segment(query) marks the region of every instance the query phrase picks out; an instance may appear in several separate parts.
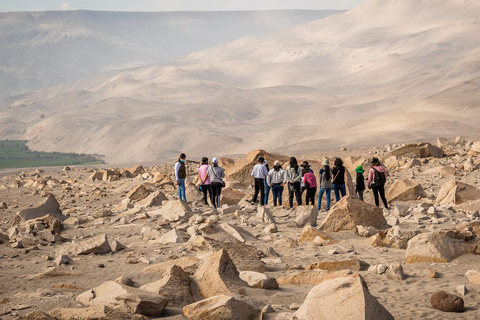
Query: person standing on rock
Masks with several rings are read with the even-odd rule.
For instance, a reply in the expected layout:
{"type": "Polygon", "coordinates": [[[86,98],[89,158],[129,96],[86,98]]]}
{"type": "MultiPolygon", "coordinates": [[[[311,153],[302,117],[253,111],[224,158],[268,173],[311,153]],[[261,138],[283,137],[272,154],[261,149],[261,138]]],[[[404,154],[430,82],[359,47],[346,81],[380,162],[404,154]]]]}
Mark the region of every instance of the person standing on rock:
{"type": "Polygon", "coordinates": [[[262,207],[264,205],[265,195],[265,179],[267,178],[268,174],[268,170],[265,166],[264,164],[265,160],[261,155],[258,159],[258,162],[254,167],[252,171],[251,175],[254,179],[255,187],[254,195],[252,201],[252,203],[256,203],[259,194],[260,192],[260,203],[262,207]]]}
{"type": "Polygon", "coordinates": [[[211,194],[211,201],[214,207],[216,208],[220,207],[220,200],[221,190],[225,185],[223,178],[226,176],[222,167],[218,166],[218,160],[215,156],[212,160],[212,166],[209,167],[207,173],[210,178],[211,184],[210,182],[211,194]]]}
{"type": "Polygon", "coordinates": [[[321,204],[322,198],[324,193],[326,193],[326,210],[328,211],[330,208],[331,197],[332,183],[332,171],[330,167],[330,164],[328,159],[324,159],[322,163],[323,167],[320,171],[319,174],[319,183],[320,187],[318,195],[318,210],[321,210],[321,204]]]}
{"type": "Polygon", "coordinates": [[[364,201],[364,197],[363,196],[365,188],[365,179],[363,175],[364,171],[363,167],[362,166],[358,166],[355,170],[357,174],[356,177],[356,192],[360,200],[364,201]]]}
{"type": "Polygon", "coordinates": [[[271,187],[273,199],[274,206],[277,206],[277,199],[278,201],[278,205],[282,206],[282,195],[284,190],[284,186],[285,174],[284,170],[282,169],[280,161],[276,160],[274,163],[274,167],[269,172],[267,179],[267,184],[271,187]]]}
{"type": "Polygon", "coordinates": [[[332,181],[332,186],[334,191],[336,202],[340,201],[340,199],[346,195],[345,178],[345,167],[343,166],[343,162],[341,158],[336,158],[334,162],[334,167],[332,171],[333,176],[332,181]]]}
{"type": "Polygon", "coordinates": [[[373,158],[371,162],[372,166],[368,174],[368,187],[373,190],[375,201],[376,206],[379,207],[379,194],[381,198],[384,205],[387,210],[389,210],[388,204],[385,195],[385,185],[387,180],[388,174],[385,167],[381,165],[378,158],[373,158]]]}
{"type": "MultiPolygon", "coordinates": [[[[317,184],[315,175],[312,170],[308,169],[308,171],[304,174],[303,179],[304,186],[306,190],[306,205],[310,205],[308,204],[314,205],[314,201],[317,188],[317,184]]],[[[308,162],[307,164],[307,165],[309,169],[308,162]]]]}
{"type": "Polygon", "coordinates": [[[209,167],[208,162],[208,158],[204,157],[203,156],[201,164],[198,171],[200,183],[201,183],[200,188],[203,194],[203,198],[204,204],[208,206],[207,193],[211,200],[212,198],[212,194],[210,186],[211,180],[210,182],[210,177],[207,172],[209,167]]]}
{"type": "MultiPolygon", "coordinates": [[[[271,188],[268,183],[266,178],[264,181],[265,188],[264,195],[264,202],[267,206],[268,205],[269,195],[271,188]]],[[[270,171],[268,163],[266,159],[265,160],[264,164],[268,172],[270,171]]]]}
{"type": "Polygon", "coordinates": [[[298,205],[302,205],[301,190],[302,170],[297,161],[296,157],[291,157],[289,165],[285,171],[285,183],[288,183],[289,201],[290,208],[294,207],[293,206],[293,200],[294,194],[298,205]]]}
{"type": "Polygon", "coordinates": [[[187,176],[186,161],[186,154],[182,153],[179,158],[175,165],[175,175],[176,181],[178,188],[178,198],[186,202],[186,195],[185,180],[187,176]]]}

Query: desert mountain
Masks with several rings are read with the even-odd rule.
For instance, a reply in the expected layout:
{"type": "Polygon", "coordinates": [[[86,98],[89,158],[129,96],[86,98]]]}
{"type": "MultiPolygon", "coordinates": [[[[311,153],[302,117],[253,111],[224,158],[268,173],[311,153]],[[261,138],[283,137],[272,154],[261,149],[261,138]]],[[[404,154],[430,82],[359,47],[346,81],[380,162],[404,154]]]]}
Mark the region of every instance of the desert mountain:
{"type": "Polygon", "coordinates": [[[58,85],[68,81],[73,81],[82,77],[107,71],[162,63],[170,59],[179,57],[226,42],[249,36],[256,36],[280,30],[309,21],[320,19],[339,11],[310,11],[304,10],[274,11],[214,12],[158,12],[150,13],[82,11],[18,12],[0,13],[0,97],[15,93],[58,85]]]}
{"type": "Polygon", "coordinates": [[[433,0],[370,0],[350,11],[275,33],[253,38],[244,38],[192,54],[169,66],[154,66],[82,79],[73,85],[53,88],[18,97],[15,101],[5,102],[0,135],[4,137],[22,137],[30,139],[33,149],[102,153],[112,162],[143,161],[175,157],[182,150],[193,156],[247,152],[259,148],[280,152],[310,152],[323,149],[355,146],[360,147],[393,142],[405,142],[442,136],[478,134],[480,65],[480,5],[477,1],[433,0]]]}

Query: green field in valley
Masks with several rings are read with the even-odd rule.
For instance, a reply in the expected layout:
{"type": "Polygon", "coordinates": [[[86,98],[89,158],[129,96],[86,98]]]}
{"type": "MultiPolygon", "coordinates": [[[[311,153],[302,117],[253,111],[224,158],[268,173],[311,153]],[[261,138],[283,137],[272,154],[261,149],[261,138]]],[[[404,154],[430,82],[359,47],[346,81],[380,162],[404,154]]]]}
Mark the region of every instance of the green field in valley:
{"type": "Polygon", "coordinates": [[[0,169],[11,168],[33,167],[52,166],[86,165],[101,164],[105,162],[92,155],[69,153],[47,152],[41,152],[31,151],[26,144],[28,141],[20,140],[0,140],[0,169]]]}

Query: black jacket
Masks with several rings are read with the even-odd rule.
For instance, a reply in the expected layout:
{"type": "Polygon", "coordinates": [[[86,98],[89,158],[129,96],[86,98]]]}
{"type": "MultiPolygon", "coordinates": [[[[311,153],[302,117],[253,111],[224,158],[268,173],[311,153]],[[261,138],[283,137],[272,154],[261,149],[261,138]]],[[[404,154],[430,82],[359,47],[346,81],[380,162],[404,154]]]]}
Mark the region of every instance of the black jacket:
{"type": "Polygon", "coordinates": [[[357,171],[356,180],[356,192],[362,191],[365,190],[365,180],[363,174],[364,173],[358,173],[357,171]]]}
{"type": "Polygon", "coordinates": [[[345,184],[345,167],[343,166],[339,167],[335,167],[332,169],[332,173],[333,177],[332,183],[337,185],[341,185],[345,184]]]}

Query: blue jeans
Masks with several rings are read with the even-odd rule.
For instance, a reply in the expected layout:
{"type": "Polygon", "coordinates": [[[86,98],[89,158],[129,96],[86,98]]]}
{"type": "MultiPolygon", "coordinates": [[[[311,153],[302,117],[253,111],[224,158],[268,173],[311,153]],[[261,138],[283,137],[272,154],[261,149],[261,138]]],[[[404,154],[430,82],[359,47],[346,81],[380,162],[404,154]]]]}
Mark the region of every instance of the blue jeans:
{"type": "Polygon", "coordinates": [[[321,188],[319,189],[318,198],[318,208],[320,211],[321,207],[321,203],[323,195],[326,191],[326,199],[327,203],[326,210],[328,210],[330,209],[331,195],[332,188],[326,188],[328,189],[321,188]]]}
{"type": "Polygon", "coordinates": [[[265,205],[268,205],[268,200],[271,187],[268,184],[265,178],[265,186],[264,197],[264,201],[265,205]]]}
{"type": "Polygon", "coordinates": [[[178,191],[178,195],[179,199],[181,199],[186,202],[187,201],[186,198],[185,180],[186,179],[179,179],[178,191]]]}
{"type": "Polygon", "coordinates": [[[344,197],[346,194],[346,189],[345,184],[339,185],[333,184],[333,188],[335,195],[336,202],[340,201],[341,197],[344,197]],[[341,192],[341,196],[340,198],[340,194],[341,192]]]}
{"type": "Polygon", "coordinates": [[[282,195],[284,190],[284,186],[278,185],[274,185],[271,187],[273,198],[273,202],[274,206],[277,206],[277,199],[280,206],[282,205],[282,195]]]}

